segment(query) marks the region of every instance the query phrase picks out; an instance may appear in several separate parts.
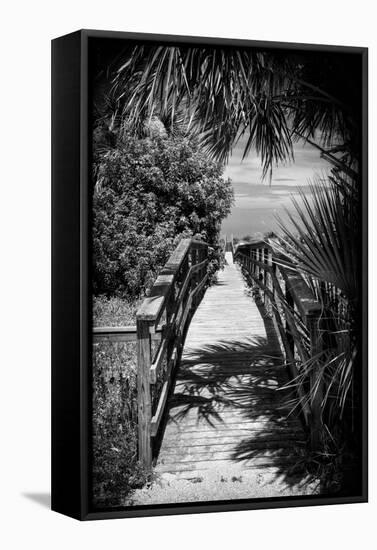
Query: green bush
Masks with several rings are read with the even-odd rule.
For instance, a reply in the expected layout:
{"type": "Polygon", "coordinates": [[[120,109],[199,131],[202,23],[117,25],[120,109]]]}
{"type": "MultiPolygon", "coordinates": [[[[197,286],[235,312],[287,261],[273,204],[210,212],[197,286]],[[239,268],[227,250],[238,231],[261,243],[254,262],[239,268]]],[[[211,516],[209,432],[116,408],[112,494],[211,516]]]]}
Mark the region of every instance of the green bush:
{"type": "Polygon", "coordinates": [[[212,269],[216,270],[221,265],[221,249],[217,242],[221,221],[230,212],[233,196],[230,180],[223,180],[221,165],[207,158],[191,138],[157,136],[144,138],[127,137],[118,141],[116,147],[95,153],[95,165],[96,181],[93,196],[93,288],[95,294],[120,295],[131,297],[141,296],[152,283],[181,238],[194,235],[208,241],[215,250],[211,258],[212,269]]]}

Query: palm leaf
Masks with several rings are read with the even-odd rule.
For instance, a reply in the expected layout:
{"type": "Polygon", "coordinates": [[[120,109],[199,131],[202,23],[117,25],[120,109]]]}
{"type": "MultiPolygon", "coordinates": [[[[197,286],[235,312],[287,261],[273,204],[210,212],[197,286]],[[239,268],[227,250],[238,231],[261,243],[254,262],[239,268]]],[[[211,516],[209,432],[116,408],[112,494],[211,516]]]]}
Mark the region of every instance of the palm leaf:
{"type": "Polygon", "coordinates": [[[320,148],[324,156],[341,167],[342,162],[350,167],[357,156],[357,115],[344,96],[344,90],[350,90],[346,83],[340,87],[333,83],[334,67],[340,69],[342,64],[335,65],[332,58],[321,57],[321,63],[314,57],[303,57],[270,51],[259,51],[254,49],[207,46],[183,46],[140,45],[126,51],[114,78],[114,96],[118,102],[121,116],[127,119],[134,130],[139,131],[145,119],[155,114],[166,119],[166,112],[170,113],[173,122],[175,113],[184,107],[186,112],[185,123],[199,135],[207,153],[219,160],[226,162],[234,145],[241,135],[247,135],[244,157],[254,149],[261,155],[264,177],[277,163],[293,160],[293,139],[301,138],[311,141],[320,148]],[[334,147],[343,153],[343,161],[334,155],[334,147]]]}
{"type": "Polygon", "coordinates": [[[310,199],[302,190],[300,194],[301,204],[293,197],[293,203],[295,210],[295,215],[287,211],[291,227],[287,226],[281,219],[277,220],[283,232],[282,242],[284,246],[278,247],[280,253],[288,253],[292,260],[292,265],[309,276],[321,281],[333,284],[343,292],[352,302],[355,298],[357,291],[357,259],[355,253],[357,237],[356,225],[357,213],[357,205],[351,195],[341,188],[338,175],[338,185],[334,185],[332,179],[325,185],[321,180],[310,184],[310,199]]]}

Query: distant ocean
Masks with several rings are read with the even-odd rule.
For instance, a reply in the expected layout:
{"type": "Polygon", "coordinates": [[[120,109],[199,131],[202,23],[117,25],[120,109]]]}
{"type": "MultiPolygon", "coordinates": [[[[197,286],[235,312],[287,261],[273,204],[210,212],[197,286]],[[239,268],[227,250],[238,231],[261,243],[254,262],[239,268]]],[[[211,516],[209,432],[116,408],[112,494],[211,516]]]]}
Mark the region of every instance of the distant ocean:
{"type": "Polygon", "coordinates": [[[278,231],[278,225],[275,217],[275,213],[268,207],[255,211],[245,208],[234,207],[230,216],[222,222],[221,234],[226,234],[229,236],[232,234],[240,238],[257,233],[261,233],[263,234],[270,231],[278,231]]]}
{"type": "Polygon", "coordinates": [[[242,156],[244,144],[241,140],[235,148],[223,176],[231,178],[234,190],[235,204],[230,215],[222,222],[221,233],[241,237],[255,233],[262,233],[278,230],[278,225],[276,219],[276,214],[287,222],[286,209],[294,213],[291,196],[299,197],[299,187],[303,190],[306,196],[310,195],[308,184],[316,176],[325,177],[329,165],[319,156],[319,152],[311,146],[300,143],[296,144],[294,150],[295,162],[274,168],[272,180],[270,186],[268,179],[261,181],[261,167],[260,158],[253,151],[242,163],[242,156]]]}

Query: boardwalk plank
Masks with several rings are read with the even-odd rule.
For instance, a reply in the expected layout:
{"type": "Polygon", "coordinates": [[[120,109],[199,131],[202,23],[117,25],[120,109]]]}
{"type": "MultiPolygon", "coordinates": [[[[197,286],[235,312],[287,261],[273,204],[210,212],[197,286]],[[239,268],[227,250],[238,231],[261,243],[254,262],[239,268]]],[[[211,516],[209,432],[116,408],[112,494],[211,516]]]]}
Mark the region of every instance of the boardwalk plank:
{"type": "Polygon", "coordinates": [[[265,471],[288,472],[290,467],[301,457],[305,439],[305,434],[297,417],[287,415],[287,405],[288,391],[280,389],[288,382],[277,339],[270,320],[262,316],[249,290],[244,283],[239,267],[232,263],[231,253],[227,253],[228,264],[223,271],[219,272],[217,284],[208,289],[192,321],[187,337],[173,393],[170,399],[167,423],[156,465],[156,471],[161,474],[169,474],[187,479],[206,476],[206,472],[226,470],[233,467],[236,471],[254,469],[265,471]]]}

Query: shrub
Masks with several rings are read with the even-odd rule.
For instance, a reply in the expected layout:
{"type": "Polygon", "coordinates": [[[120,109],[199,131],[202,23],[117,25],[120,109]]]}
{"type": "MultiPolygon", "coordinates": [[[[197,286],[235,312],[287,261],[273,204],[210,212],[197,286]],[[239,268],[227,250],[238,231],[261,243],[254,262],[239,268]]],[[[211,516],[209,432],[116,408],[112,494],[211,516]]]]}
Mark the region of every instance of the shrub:
{"type": "Polygon", "coordinates": [[[221,221],[229,213],[233,198],[230,180],[223,180],[221,165],[207,158],[191,138],[158,136],[140,139],[131,137],[119,140],[116,147],[95,155],[96,163],[95,172],[97,176],[93,197],[93,257],[94,261],[93,280],[94,294],[120,295],[134,298],[144,294],[181,238],[194,235],[208,241],[215,249],[211,259],[212,269],[217,269],[221,263],[221,248],[218,244],[218,234],[221,221]]]}

